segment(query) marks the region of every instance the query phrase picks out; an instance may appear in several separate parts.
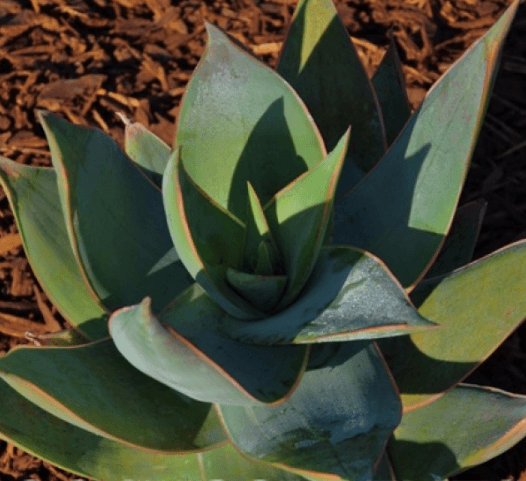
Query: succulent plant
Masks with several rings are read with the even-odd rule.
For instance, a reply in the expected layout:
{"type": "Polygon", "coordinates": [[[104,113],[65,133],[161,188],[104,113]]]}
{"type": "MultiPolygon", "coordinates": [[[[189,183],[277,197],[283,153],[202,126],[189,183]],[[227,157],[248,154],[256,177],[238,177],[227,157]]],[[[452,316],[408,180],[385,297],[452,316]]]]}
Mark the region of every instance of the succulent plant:
{"type": "Polygon", "coordinates": [[[208,46],[189,83],[178,118],[173,150],[141,125],[126,120],[125,153],[102,131],[72,124],[49,112],[38,113],[50,146],[53,168],[31,167],[0,158],[0,176],[35,274],[49,298],[74,328],[35,338],[35,345],[17,347],[0,359],[0,438],[79,475],[108,481],[387,480],[438,481],[501,453],[526,435],[526,397],[462,382],[526,317],[526,241],[520,241],[470,264],[485,207],[482,201],[456,208],[493,81],[501,46],[519,3],[512,4],[495,26],[446,72],[412,115],[394,43],[370,80],[330,0],[300,0],[275,73],[214,26],[208,25],[208,46]]]}

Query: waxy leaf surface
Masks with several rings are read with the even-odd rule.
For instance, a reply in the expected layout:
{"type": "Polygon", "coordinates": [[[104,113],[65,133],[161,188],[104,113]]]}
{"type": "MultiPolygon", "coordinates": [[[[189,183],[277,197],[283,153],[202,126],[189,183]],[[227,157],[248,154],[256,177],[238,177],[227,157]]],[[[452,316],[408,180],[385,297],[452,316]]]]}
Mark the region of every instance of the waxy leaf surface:
{"type": "Polygon", "coordinates": [[[175,252],[166,223],[161,194],[131,162],[111,138],[99,130],[74,125],[50,113],[40,112],[40,119],[50,145],[52,160],[58,179],[58,188],[71,244],[76,257],[80,262],[82,275],[86,278],[93,292],[108,310],[139,302],[145,295],[153,295],[155,310],[162,308],[175,296],[193,282],[175,252]]]}
{"type": "Polygon", "coordinates": [[[288,280],[286,276],[253,274],[239,271],[229,268],[226,272],[226,276],[229,283],[234,289],[255,307],[261,309],[261,311],[272,310],[283,294],[288,280]]]}
{"type": "Polygon", "coordinates": [[[328,150],[332,150],[351,125],[353,132],[347,157],[336,195],[341,196],[354,187],[353,167],[357,166],[366,172],[381,158],[386,148],[385,134],[377,98],[353,44],[331,0],[301,0],[298,4],[283,48],[277,70],[280,75],[291,84],[306,104],[322,134],[328,150]]]}
{"type": "Polygon", "coordinates": [[[162,183],[162,177],[172,150],[167,144],[141,124],[136,122],[132,123],[125,118],[125,152],[159,189],[161,189],[162,183]]]}
{"type": "Polygon", "coordinates": [[[526,268],[526,239],[506,247],[451,273],[423,281],[413,292],[411,296],[421,315],[441,325],[441,329],[427,333],[417,333],[405,338],[391,339],[382,339],[379,343],[397,383],[405,409],[412,409],[428,403],[459,382],[489,356],[526,317],[526,285],[523,278],[526,268]]]}
{"type": "Polygon", "coordinates": [[[400,420],[401,406],[394,384],[372,342],[341,343],[337,353],[321,366],[307,370],[300,385],[285,404],[275,407],[256,406],[244,407],[219,405],[217,409],[227,432],[233,443],[247,455],[255,459],[268,462],[301,475],[326,476],[330,479],[347,481],[368,480],[372,477],[373,466],[380,457],[387,440],[400,420]]]}
{"type": "Polygon", "coordinates": [[[388,145],[391,145],[402,130],[409,119],[411,114],[411,110],[407,96],[404,76],[395,41],[392,32],[389,33],[390,45],[372,79],[373,84],[379,101],[386,131],[386,137],[388,145]]]}
{"type": "Polygon", "coordinates": [[[221,480],[228,481],[304,481],[304,477],[290,473],[266,463],[258,462],[240,454],[230,443],[227,446],[209,451],[198,455],[200,459],[200,466],[204,475],[202,481],[217,481],[221,480]]]}
{"type": "Polygon", "coordinates": [[[186,170],[192,179],[217,202],[244,222],[247,214],[247,180],[251,183],[264,206],[274,194],[304,172],[323,160],[326,154],[320,134],[298,96],[280,76],[229,40],[227,36],[214,26],[207,24],[209,38],[206,50],[188,85],[178,118],[175,145],[181,147],[186,170]]]}
{"type": "Polygon", "coordinates": [[[439,276],[450,272],[471,262],[476,244],[480,231],[487,204],[484,200],[477,200],[464,205],[460,207],[455,214],[451,228],[436,260],[425,276],[428,278],[439,276]]]}
{"type": "Polygon", "coordinates": [[[286,307],[296,298],[308,279],[317,260],[329,222],[336,188],[344,162],[351,130],[347,130],[331,153],[324,160],[277,193],[269,203],[264,208],[265,215],[282,254],[288,281],[287,289],[278,307],[286,307]]]}
{"type": "Polygon", "coordinates": [[[15,390],[41,408],[63,420],[95,434],[119,441],[130,446],[162,452],[192,452],[216,445],[225,439],[210,404],[191,400],[170,389],[139,372],[120,355],[111,340],[107,339],[79,347],[17,347],[0,360],[0,377],[15,390]]]}
{"type": "Polygon", "coordinates": [[[498,389],[465,384],[461,384],[441,398],[429,405],[417,410],[404,414],[400,426],[395,430],[394,438],[389,441],[388,450],[396,476],[395,481],[436,481],[458,473],[468,468],[482,463],[500,454],[510,448],[526,436],[526,396],[513,395],[498,389]]]}
{"type": "Polygon", "coordinates": [[[10,202],[27,257],[38,280],[49,298],[65,318],[91,340],[97,340],[108,336],[107,323],[107,313],[92,295],[82,278],[78,264],[70,244],[58,191],[56,174],[52,169],[20,165],[0,156],[0,179],[10,202]]]}
{"type": "Polygon", "coordinates": [[[167,481],[216,481],[221,478],[227,481],[242,481],[262,479],[269,481],[303,481],[301,477],[288,473],[264,463],[259,463],[241,456],[229,443],[197,454],[173,455],[159,454],[133,448],[113,440],[96,435],[61,420],[36,406],[15,391],[0,379],[0,397],[3,407],[0,411],[0,439],[13,443],[25,451],[80,476],[95,478],[102,481],[144,480],[167,481]]]}
{"type": "MultiPolygon", "coordinates": [[[[244,224],[228,211],[218,204],[193,182],[185,170],[182,158],[178,157],[177,161],[175,157],[169,160],[174,163],[178,175],[174,177],[182,199],[186,224],[190,236],[200,258],[208,266],[213,269],[224,264],[235,268],[239,266],[242,259],[245,228],[244,224]]],[[[167,178],[170,174],[171,169],[167,169],[167,178]]],[[[181,253],[181,258],[184,264],[185,257],[181,253]]],[[[164,197],[168,208],[168,198],[164,197]]],[[[188,271],[192,268],[193,263],[189,265],[188,271]]],[[[175,243],[177,249],[179,244],[175,243]]]]}
{"type": "Polygon", "coordinates": [[[350,246],[322,247],[318,261],[310,280],[301,296],[288,308],[274,315],[255,322],[246,322],[225,316],[220,322],[225,334],[234,339],[250,343],[265,344],[330,342],[347,340],[370,339],[406,334],[415,331],[437,327],[421,316],[411,304],[403,289],[381,261],[370,254],[350,246]]]}
{"type": "Polygon", "coordinates": [[[121,353],[133,366],[162,383],[197,400],[229,404],[246,405],[282,402],[296,386],[304,370],[307,357],[307,349],[303,346],[257,346],[243,344],[221,336],[218,330],[222,316],[227,316],[198,285],[194,284],[163,312],[159,320],[150,312],[148,298],[142,304],[122,309],[112,315],[109,326],[115,344],[121,353]]]}
{"type": "Polygon", "coordinates": [[[262,315],[226,283],[225,270],[229,266],[221,257],[228,257],[234,265],[240,262],[244,238],[244,226],[238,219],[220,206],[191,180],[184,169],[180,157],[180,150],[176,149],[169,160],[163,179],[163,200],[169,228],[174,244],[182,262],[190,274],[224,310],[239,318],[252,319],[262,315]]]}
{"type": "Polygon", "coordinates": [[[248,181],[247,186],[249,197],[247,218],[244,242],[243,257],[243,265],[244,269],[258,274],[267,275],[277,274],[282,269],[279,253],[274,237],[271,232],[260,201],[252,186],[248,181]],[[259,264],[260,269],[265,267],[265,255],[268,259],[268,272],[258,272],[257,268],[259,264]]]}
{"type": "Polygon", "coordinates": [[[423,103],[413,115],[385,156],[359,185],[335,205],[335,228],[334,243],[357,246],[371,252],[381,258],[405,287],[411,289],[422,278],[440,247],[451,223],[482,121],[501,47],[518,5],[516,1],[494,26],[460,58],[429,92],[423,103]]]}

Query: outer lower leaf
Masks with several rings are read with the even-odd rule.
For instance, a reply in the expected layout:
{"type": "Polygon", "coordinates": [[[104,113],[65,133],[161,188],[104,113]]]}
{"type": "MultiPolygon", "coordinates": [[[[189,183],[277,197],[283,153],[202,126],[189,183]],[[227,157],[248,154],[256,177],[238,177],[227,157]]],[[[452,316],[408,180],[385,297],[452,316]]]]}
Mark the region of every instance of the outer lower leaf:
{"type": "Polygon", "coordinates": [[[449,274],[423,281],[412,293],[412,300],[419,309],[420,314],[441,325],[442,329],[429,333],[414,334],[409,338],[380,340],[380,346],[397,382],[405,409],[413,409],[431,402],[463,379],[492,353],[526,317],[526,285],[523,278],[526,268],[526,240],[506,247],[449,274]]]}
{"type": "Polygon", "coordinates": [[[190,274],[222,308],[234,316],[245,319],[254,319],[262,315],[228,285],[225,278],[225,271],[229,264],[221,258],[224,256],[235,264],[240,261],[243,247],[244,227],[235,217],[212,200],[208,201],[205,194],[187,175],[180,160],[180,149],[175,149],[163,177],[163,200],[171,236],[181,260],[190,274]],[[233,249],[229,245],[229,233],[232,238],[233,249]]]}
{"type": "Polygon", "coordinates": [[[255,459],[268,462],[301,475],[326,476],[333,480],[360,481],[369,480],[372,476],[373,466],[382,454],[386,441],[399,421],[401,407],[394,384],[373,344],[369,342],[341,343],[338,353],[321,367],[306,372],[300,385],[285,404],[277,407],[252,407],[219,406],[218,410],[230,438],[245,454],[255,459]]]}
{"type": "Polygon", "coordinates": [[[386,147],[385,134],[378,102],[374,90],[345,28],[341,21],[331,0],[303,0],[298,3],[281,55],[277,71],[291,84],[306,104],[322,134],[328,149],[332,150],[346,130],[352,125],[353,133],[348,154],[348,159],[342,173],[337,192],[338,197],[344,194],[355,185],[354,164],[367,172],[384,154],[386,147]]]}
{"type": "Polygon", "coordinates": [[[198,455],[201,469],[204,474],[202,480],[207,481],[304,481],[303,477],[279,469],[267,463],[257,462],[239,454],[233,446],[230,444],[225,447],[206,452],[198,455]]]}
{"type": "Polygon", "coordinates": [[[380,104],[386,131],[386,137],[388,145],[392,144],[410,118],[411,110],[407,96],[404,76],[395,41],[391,30],[389,33],[390,45],[372,79],[373,84],[380,104]]]}
{"type": "Polygon", "coordinates": [[[187,87],[177,124],[176,145],[181,147],[186,169],[193,180],[218,203],[244,222],[247,214],[247,180],[252,184],[264,206],[278,190],[284,187],[305,171],[322,161],[326,154],[320,134],[298,96],[280,76],[230,41],[227,36],[214,26],[207,25],[209,37],[207,48],[187,87]]]}
{"type": "Polygon", "coordinates": [[[426,275],[427,278],[435,277],[452,271],[463,266],[471,261],[475,247],[480,231],[487,204],[484,200],[477,200],[461,206],[457,211],[453,220],[453,223],[440,252],[437,259],[429,270],[426,275]]]}
{"type": "Polygon", "coordinates": [[[243,405],[283,402],[298,383],[306,364],[307,349],[302,346],[256,346],[246,345],[218,335],[218,327],[223,316],[228,316],[206,294],[198,285],[194,285],[183,293],[161,316],[160,321],[150,312],[149,299],[145,299],[142,304],[122,309],[112,315],[109,327],[115,344],[123,356],[136,368],[166,385],[195,399],[208,402],[243,405]]]}
{"type": "Polygon", "coordinates": [[[388,448],[398,480],[411,481],[433,481],[451,476],[471,467],[482,463],[504,452],[526,436],[526,396],[513,395],[498,389],[465,384],[461,384],[446,395],[429,405],[404,415],[401,423],[394,433],[394,439],[389,442],[388,448]]]}
{"type": "Polygon", "coordinates": [[[22,449],[32,454],[78,475],[106,481],[122,481],[126,479],[148,479],[155,473],[155,481],[181,481],[186,479],[190,481],[202,481],[199,476],[189,477],[198,471],[198,455],[184,456],[171,456],[139,450],[81,429],[50,414],[29,401],[0,379],[0,438],[13,443],[22,449]]]}
{"type": "Polygon", "coordinates": [[[193,282],[185,270],[174,249],[166,223],[161,194],[132,164],[111,138],[99,130],[74,125],[50,113],[40,112],[40,119],[49,142],[53,162],[58,178],[58,188],[65,216],[68,233],[75,255],[80,262],[81,274],[88,282],[93,292],[109,310],[138,302],[146,295],[154,295],[155,310],[162,308],[176,295],[193,282]]]}
{"type": "Polygon", "coordinates": [[[193,401],[137,371],[119,353],[110,339],[78,347],[17,347],[0,360],[0,377],[20,394],[51,414],[78,427],[133,447],[164,453],[193,452],[216,445],[225,439],[210,404],[193,401]]]}
{"type": "Polygon", "coordinates": [[[14,214],[27,257],[38,280],[49,298],[65,318],[91,340],[95,340],[107,337],[107,313],[91,294],[82,277],[69,240],[58,191],[55,172],[51,169],[21,165],[0,156],[0,180],[8,198],[14,214]]]}
{"type": "Polygon", "coordinates": [[[482,120],[503,41],[519,4],[515,2],[489,32],[470,48],[433,87],[418,110],[413,115],[396,141],[369,176],[335,206],[335,233],[334,242],[352,245],[374,253],[386,263],[405,288],[412,288],[425,273],[440,247],[450,226],[482,120]]]}
{"type": "Polygon", "coordinates": [[[381,261],[370,254],[351,247],[333,246],[322,248],[317,265],[302,295],[288,308],[275,315],[256,322],[245,322],[232,318],[224,318],[221,322],[222,329],[230,337],[244,342],[263,344],[286,343],[311,343],[371,339],[387,336],[394,336],[431,328],[436,326],[421,316],[411,304],[403,289],[381,261]]]}
{"type": "Polygon", "coordinates": [[[265,215],[282,254],[288,281],[287,289],[277,308],[287,307],[298,295],[308,279],[317,260],[328,226],[333,205],[336,188],[345,159],[350,135],[349,128],[336,146],[324,160],[277,193],[264,208],[265,215]]]}
{"type": "Polygon", "coordinates": [[[24,450],[78,475],[106,481],[140,480],[171,481],[216,481],[221,478],[227,481],[255,481],[260,478],[269,481],[302,481],[300,477],[284,472],[266,464],[248,460],[240,455],[229,444],[197,454],[177,455],[159,454],[136,449],[106,438],[95,435],[63,421],[36,406],[20,395],[0,379],[0,397],[2,404],[0,411],[0,438],[13,443],[24,450]]]}
{"type": "Polygon", "coordinates": [[[158,137],[141,124],[136,122],[132,123],[129,120],[122,116],[125,123],[125,152],[135,163],[148,178],[160,189],[162,185],[162,177],[166,167],[171,151],[170,147],[166,144],[158,137]]]}

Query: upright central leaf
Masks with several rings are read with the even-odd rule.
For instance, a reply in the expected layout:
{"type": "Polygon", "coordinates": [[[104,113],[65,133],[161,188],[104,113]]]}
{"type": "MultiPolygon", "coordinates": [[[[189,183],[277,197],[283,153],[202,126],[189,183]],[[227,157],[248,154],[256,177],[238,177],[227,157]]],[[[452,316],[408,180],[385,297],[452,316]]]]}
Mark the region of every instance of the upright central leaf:
{"type": "Polygon", "coordinates": [[[322,138],[299,97],[281,77],[230,41],[226,35],[213,26],[208,25],[209,41],[207,49],[188,86],[178,120],[176,144],[181,147],[186,169],[191,178],[214,200],[244,222],[247,216],[247,180],[251,183],[264,206],[275,193],[326,157],[322,138]]]}
{"type": "Polygon", "coordinates": [[[346,130],[352,125],[353,133],[347,157],[348,161],[343,170],[337,193],[338,198],[354,187],[359,172],[370,170],[384,153],[386,146],[385,133],[379,104],[371,82],[367,76],[358,55],[340,18],[331,0],[301,0],[298,5],[286,40],[284,44],[277,72],[288,81],[306,104],[322,134],[328,150],[332,150],[346,130]]]}

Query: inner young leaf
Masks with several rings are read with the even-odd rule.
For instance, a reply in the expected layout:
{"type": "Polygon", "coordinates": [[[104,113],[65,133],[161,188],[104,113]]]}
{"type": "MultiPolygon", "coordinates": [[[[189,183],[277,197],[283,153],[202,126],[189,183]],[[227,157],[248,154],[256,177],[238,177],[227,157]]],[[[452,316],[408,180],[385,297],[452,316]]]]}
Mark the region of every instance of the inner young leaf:
{"type": "Polygon", "coordinates": [[[283,274],[281,258],[279,251],[273,238],[258,197],[250,182],[247,182],[248,193],[247,220],[244,243],[243,264],[243,268],[248,272],[267,276],[283,274]]]}

